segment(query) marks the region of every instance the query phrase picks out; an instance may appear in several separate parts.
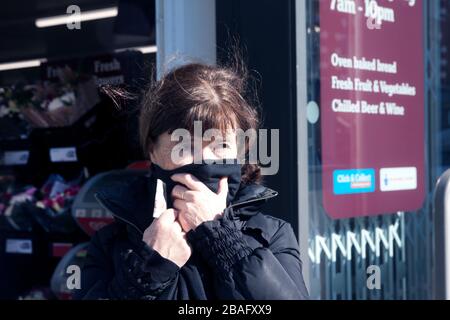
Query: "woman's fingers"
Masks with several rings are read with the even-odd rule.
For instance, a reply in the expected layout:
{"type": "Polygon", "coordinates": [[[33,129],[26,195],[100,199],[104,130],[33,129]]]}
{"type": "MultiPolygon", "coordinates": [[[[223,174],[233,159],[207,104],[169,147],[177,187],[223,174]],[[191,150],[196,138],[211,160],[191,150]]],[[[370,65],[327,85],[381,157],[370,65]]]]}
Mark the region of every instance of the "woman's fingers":
{"type": "Polygon", "coordinates": [[[173,227],[175,231],[180,233],[183,232],[182,226],[181,226],[179,222],[176,221],[173,223],[173,227]]]}
{"type": "Polygon", "coordinates": [[[162,223],[172,223],[177,220],[178,216],[178,212],[174,209],[167,209],[160,215],[159,220],[162,223]]]}
{"type": "Polygon", "coordinates": [[[186,219],[184,215],[185,214],[180,214],[178,220],[179,224],[181,227],[183,232],[187,233],[188,232],[192,229],[192,227],[190,223],[186,219]]]}
{"type": "Polygon", "coordinates": [[[186,221],[185,220],[182,215],[180,215],[178,221],[179,224],[182,230],[182,232],[187,232],[186,230],[188,229],[188,225],[186,221]]]}
{"type": "Polygon", "coordinates": [[[173,203],[174,208],[180,211],[187,211],[188,208],[187,205],[186,201],[179,199],[175,199],[175,201],[173,203]]]}
{"type": "Polygon", "coordinates": [[[200,181],[195,177],[193,175],[189,174],[179,173],[181,174],[176,174],[171,176],[171,179],[176,182],[180,183],[184,185],[189,189],[195,191],[210,191],[209,188],[200,181]]]}
{"type": "Polygon", "coordinates": [[[177,185],[173,188],[172,193],[172,197],[174,198],[183,199],[181,200],[186,200],[186,193],[190,190],[185,187],[180,185],[177,185]]]}

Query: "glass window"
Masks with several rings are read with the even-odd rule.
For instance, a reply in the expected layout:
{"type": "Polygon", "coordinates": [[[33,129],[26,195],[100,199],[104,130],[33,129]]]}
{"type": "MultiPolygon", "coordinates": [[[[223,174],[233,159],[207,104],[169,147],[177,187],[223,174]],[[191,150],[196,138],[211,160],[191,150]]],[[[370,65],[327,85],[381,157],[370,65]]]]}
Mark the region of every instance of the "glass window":
{"type": "Polygon", "coordinates": [[[309,216],[308,257],[310,288],[312,298],[334,299],[433,299],[434,216],[432,208],[433,192],[437,179],[450,166],[450,145],[446,136],[450,136],[449,95],[449,18],[450,1],[401,0],[397,1],[367,0],[307,0],[306,5],[306,35],[297,34],[297,41],[306,42],[307,76],[307,103],[309,216]]]}

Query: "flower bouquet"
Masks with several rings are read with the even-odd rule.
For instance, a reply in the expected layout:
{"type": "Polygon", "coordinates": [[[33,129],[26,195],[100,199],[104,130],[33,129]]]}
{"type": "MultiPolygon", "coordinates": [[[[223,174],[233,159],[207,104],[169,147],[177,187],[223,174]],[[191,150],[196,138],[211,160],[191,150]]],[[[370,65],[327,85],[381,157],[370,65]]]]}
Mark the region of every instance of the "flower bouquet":
{"type": "Polygon", "coordinates": [[[13,107],[14,111],[18,110],[24,118],[30,123],[32,127],[38,128],[59,127],[71,125],[100,101],[100,99],[94,79],[76,73],[68,67],[58,70],[58,82],[46,81],[31,85],[18,84],[9,89],[8,100],[8,105],[13,107]]]}
{"type": "Polygon", "coordinates": [[[2,220],[6,221],[11,229],[19,231],[28,231],[28,232],[33,230],[33,219],[30,215],[28,208],[29,204],[33,202],[36,189],[32,187],[27,187],[16,193],[6,193],[5,198],[7,198],[7,204],[4,205],[4,210],[2,214],[2,220]]]}
{"type": "Polygon", "coordinates": [[[71,215],[71,206],[80,189],[80,185],[79,181],[66,182],[60,175],[51,175],[41,189],[39,198],[30,209],[33,213],[34,217],[44,230],[48,232],[65,233],[69,233],[74,232],[78,226],[71,215]]]}

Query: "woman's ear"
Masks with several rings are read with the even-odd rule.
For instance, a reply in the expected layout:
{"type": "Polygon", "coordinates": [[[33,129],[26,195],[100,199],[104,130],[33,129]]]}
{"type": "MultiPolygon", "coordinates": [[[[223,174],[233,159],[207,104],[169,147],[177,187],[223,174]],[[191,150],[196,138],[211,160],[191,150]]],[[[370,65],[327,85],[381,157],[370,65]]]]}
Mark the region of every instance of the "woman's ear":
{"type": "Polygon", "coordinates": [[[155,160],[155,156],[153,152],[151,151],[148,152],[149,159],[151,163],[155,163],[156,162],[155,160]]]}
{"type": "Polygon", "coordinates": [[[156,148],[152,148],[154,149],[148,152],[150,162],[159,166],[160,166],[163,164],[161,160],[162,160],[161,155],[158,149],[156,148]]]}

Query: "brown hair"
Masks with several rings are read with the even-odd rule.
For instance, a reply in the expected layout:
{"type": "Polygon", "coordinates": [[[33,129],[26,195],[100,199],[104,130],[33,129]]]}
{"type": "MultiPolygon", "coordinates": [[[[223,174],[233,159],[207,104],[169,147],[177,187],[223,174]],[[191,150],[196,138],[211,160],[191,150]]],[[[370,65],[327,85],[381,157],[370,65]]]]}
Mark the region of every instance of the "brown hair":
{"type": "MultiPolygon", "coordinates": [[[[153,148],[159,136],[166,132],[170,133],[179,128],[186,129],[193,133],[194,121],[202,121],[203,130],[214,128],[225,130],[229,128],[246,130],[251,129],[258,129],[260,120],[256,106],[252,106],[245,97],[248,93],[248,73],[242,66],[236,67],[222,67],[196,63],[191,63],[177,68],[162,76],[160,80],[153,82],[144,96],[139,121],[139,129],[142,148],[146,156],[153,148]]],[[[245,163],[242,168],[242,182],[247,183],[258,183],[261,179],[260,169],[258,165],[245,163]]],[[[246,150],[250,147],[247,143],[246,150]]]]}

